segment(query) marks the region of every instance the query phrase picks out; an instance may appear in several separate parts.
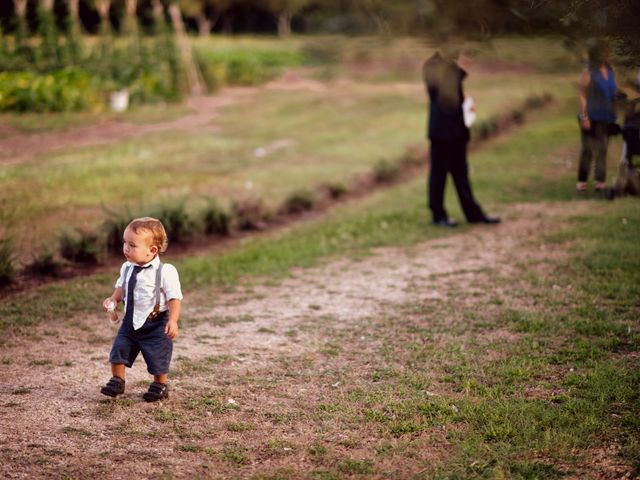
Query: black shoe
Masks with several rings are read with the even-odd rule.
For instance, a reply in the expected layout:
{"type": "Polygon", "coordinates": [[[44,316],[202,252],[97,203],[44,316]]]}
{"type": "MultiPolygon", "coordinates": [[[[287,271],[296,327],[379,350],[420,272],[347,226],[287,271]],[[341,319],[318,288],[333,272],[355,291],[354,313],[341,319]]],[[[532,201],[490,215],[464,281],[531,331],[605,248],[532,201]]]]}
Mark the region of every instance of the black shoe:
{"type": "Polygon", "coordinates": [[[457,222],[453,219],[449,218],[445,218],[438,221],[433,221],[432,223],[437,226],[447,228],[452,228],[457,227],[457,222]]]}
{"type": "Polygon", "coordinates": [[[125,380],[119,377],[115,376],[109,380],[105,386],[101,388],[101,393],[108,396],[112,397],[116,397],[116,396],[124,393],[125,389],[125,380]]]}
{"type": "Polygon", "coordinates": [[[499,224],[501,221],[500,217],[494,216],[485,216],[480,219],[471,221],[469,221],[469,223],[474,224],[480,223],[491,224],[499,224]]]}
{"type": "Polygon", "coordinates": [[[148,391],[143,395],[143,399],[148,402],[153,402],[168,398],[169,394],[168,386],[165,384],[154,382],[152,382],[149,387],[148,391]]]}

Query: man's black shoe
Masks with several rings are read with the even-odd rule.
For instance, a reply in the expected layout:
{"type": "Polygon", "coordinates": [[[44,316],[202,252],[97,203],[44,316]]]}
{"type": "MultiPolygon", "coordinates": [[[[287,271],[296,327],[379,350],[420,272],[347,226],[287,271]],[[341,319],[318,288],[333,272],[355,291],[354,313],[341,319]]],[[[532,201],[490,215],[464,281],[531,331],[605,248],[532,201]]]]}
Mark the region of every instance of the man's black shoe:
{"type": "Polygon", "coordinates": [[[449,228],[457,227],[457,223],[454,219],[446,218],[447,219],[442,219],[438,221],[433,221],[433,224],[440,227],[449,228]]]}
{"type": "Polygon", "coordinates": [[[468,222],[474,224],[478,223],[493,224],[499,224],[501,221],[500,217],[494,216],[485,216],[478,220],[468,222]]]}

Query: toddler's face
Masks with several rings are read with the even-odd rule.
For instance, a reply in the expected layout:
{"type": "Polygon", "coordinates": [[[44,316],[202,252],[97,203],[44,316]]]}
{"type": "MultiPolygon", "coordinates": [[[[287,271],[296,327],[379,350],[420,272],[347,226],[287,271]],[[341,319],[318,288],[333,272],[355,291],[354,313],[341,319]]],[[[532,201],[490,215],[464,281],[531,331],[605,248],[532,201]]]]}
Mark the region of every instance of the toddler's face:
{"type": "Polygon", "coordinates": [[[152,245],[153,237],[151,232],[140,228],[137,233],[127,227],[123,235],[123,252],[126,259],[130,262],[140,265],[144,265],[153,259],[158,252],[158,246],[152,245]]]}

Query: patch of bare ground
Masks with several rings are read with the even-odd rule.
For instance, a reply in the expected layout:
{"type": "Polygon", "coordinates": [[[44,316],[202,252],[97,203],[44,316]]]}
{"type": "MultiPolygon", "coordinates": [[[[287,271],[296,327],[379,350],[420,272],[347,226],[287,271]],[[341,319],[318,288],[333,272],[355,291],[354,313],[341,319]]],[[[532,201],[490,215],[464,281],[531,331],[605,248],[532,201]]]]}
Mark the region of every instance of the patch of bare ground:
{"type": "Polygon", "coordinates": [[[131,124],[123,121],[109,120],[81,127],[76,127],[63,131],[25,134],[17,132],[7,127],[2,128],[0,140],[0,165],[18,164],[32,160],[42,154],[68,149],[76,149],[89,146],[106,145],[151,134],[175,131],[215,131],[217,127],[213,121],[218,116],[220,109],[232,104],[243,101],[255,93],[255,88],[242,87],[244,88],[228,88],[216,95],[189,98],[186,103],[191,113],[170,121],[141,124],[131,124]]]}
{"type": "MultiPolygon", "coordinates": [[[[498,303],[516,308],[536,308],[535,298],[514,293],[530,291],[529,279],[549,279],[554,261],[568,257],[566,246],[535,241],[541,235],[556,230],[565,216],[593,206],[584,203],[564,204],[510,206],[504,213],[504,223],[496,227],[484,226],[404,248],[378,248],[365,257],[333,259],[318,267],[294,270],[278,283],[249,281],[231,293],[211,288],[186,295],[181,333],[175,344],[170,399],[160,404],[146,404],[140,398],[149,380],[142,358],[128,372],[126,393],[114,401],[101,396],[98,388],[110,377],[107,356],[114,333],[100,314],[61,318],[58,323],[33,327],[31,334],[6,338],[0,353],[0,475],[4,478],[121,478],[125,473],[133,478],[164,476],[179,478],[249,478],[257,475],[290,478],[338,478],[364,475],[368,478],[408,478],[419,476],[450,455],[449,433],[457,424],[408,430],[393,407],[403,403],[403,392],[393,387],[400,379],[406,387],[419,389],[434,399],[457,396],[443,380],[447,361],[442,352],[454,345],[460,352],[482,343],[490,347],[515,342],[520,336],[491,321],[498,303]],[[424,362],[421,375],[405,371],[408,360],[424,362]]],[[[596,452],[584,469],[593,478],[622,478],[629,469],[610,456],[596,452]]],[[[547,393],[532,391],[533,397],[547,393]]]]}

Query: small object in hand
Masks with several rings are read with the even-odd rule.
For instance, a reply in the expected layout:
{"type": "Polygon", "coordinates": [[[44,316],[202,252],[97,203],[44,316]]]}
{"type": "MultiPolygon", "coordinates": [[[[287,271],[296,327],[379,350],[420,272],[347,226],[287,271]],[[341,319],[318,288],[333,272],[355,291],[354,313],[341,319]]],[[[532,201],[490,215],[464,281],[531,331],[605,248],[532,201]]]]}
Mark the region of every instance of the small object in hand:
{"type": "Polygon", "coordinates": [[[475,121],[476,117],[474,98],[467,96],[464,101],[462,105],[463,111],[463,119],[466,127],[469,128],[472,126],[475,121]]]}
{"type": "Polygon", "coordinates": [[[113,301],[109,301],[106,306],[108,318],[113,325],[117,324],[119,320],[118,315],[116,311],[116,303],[113,301]]]}

